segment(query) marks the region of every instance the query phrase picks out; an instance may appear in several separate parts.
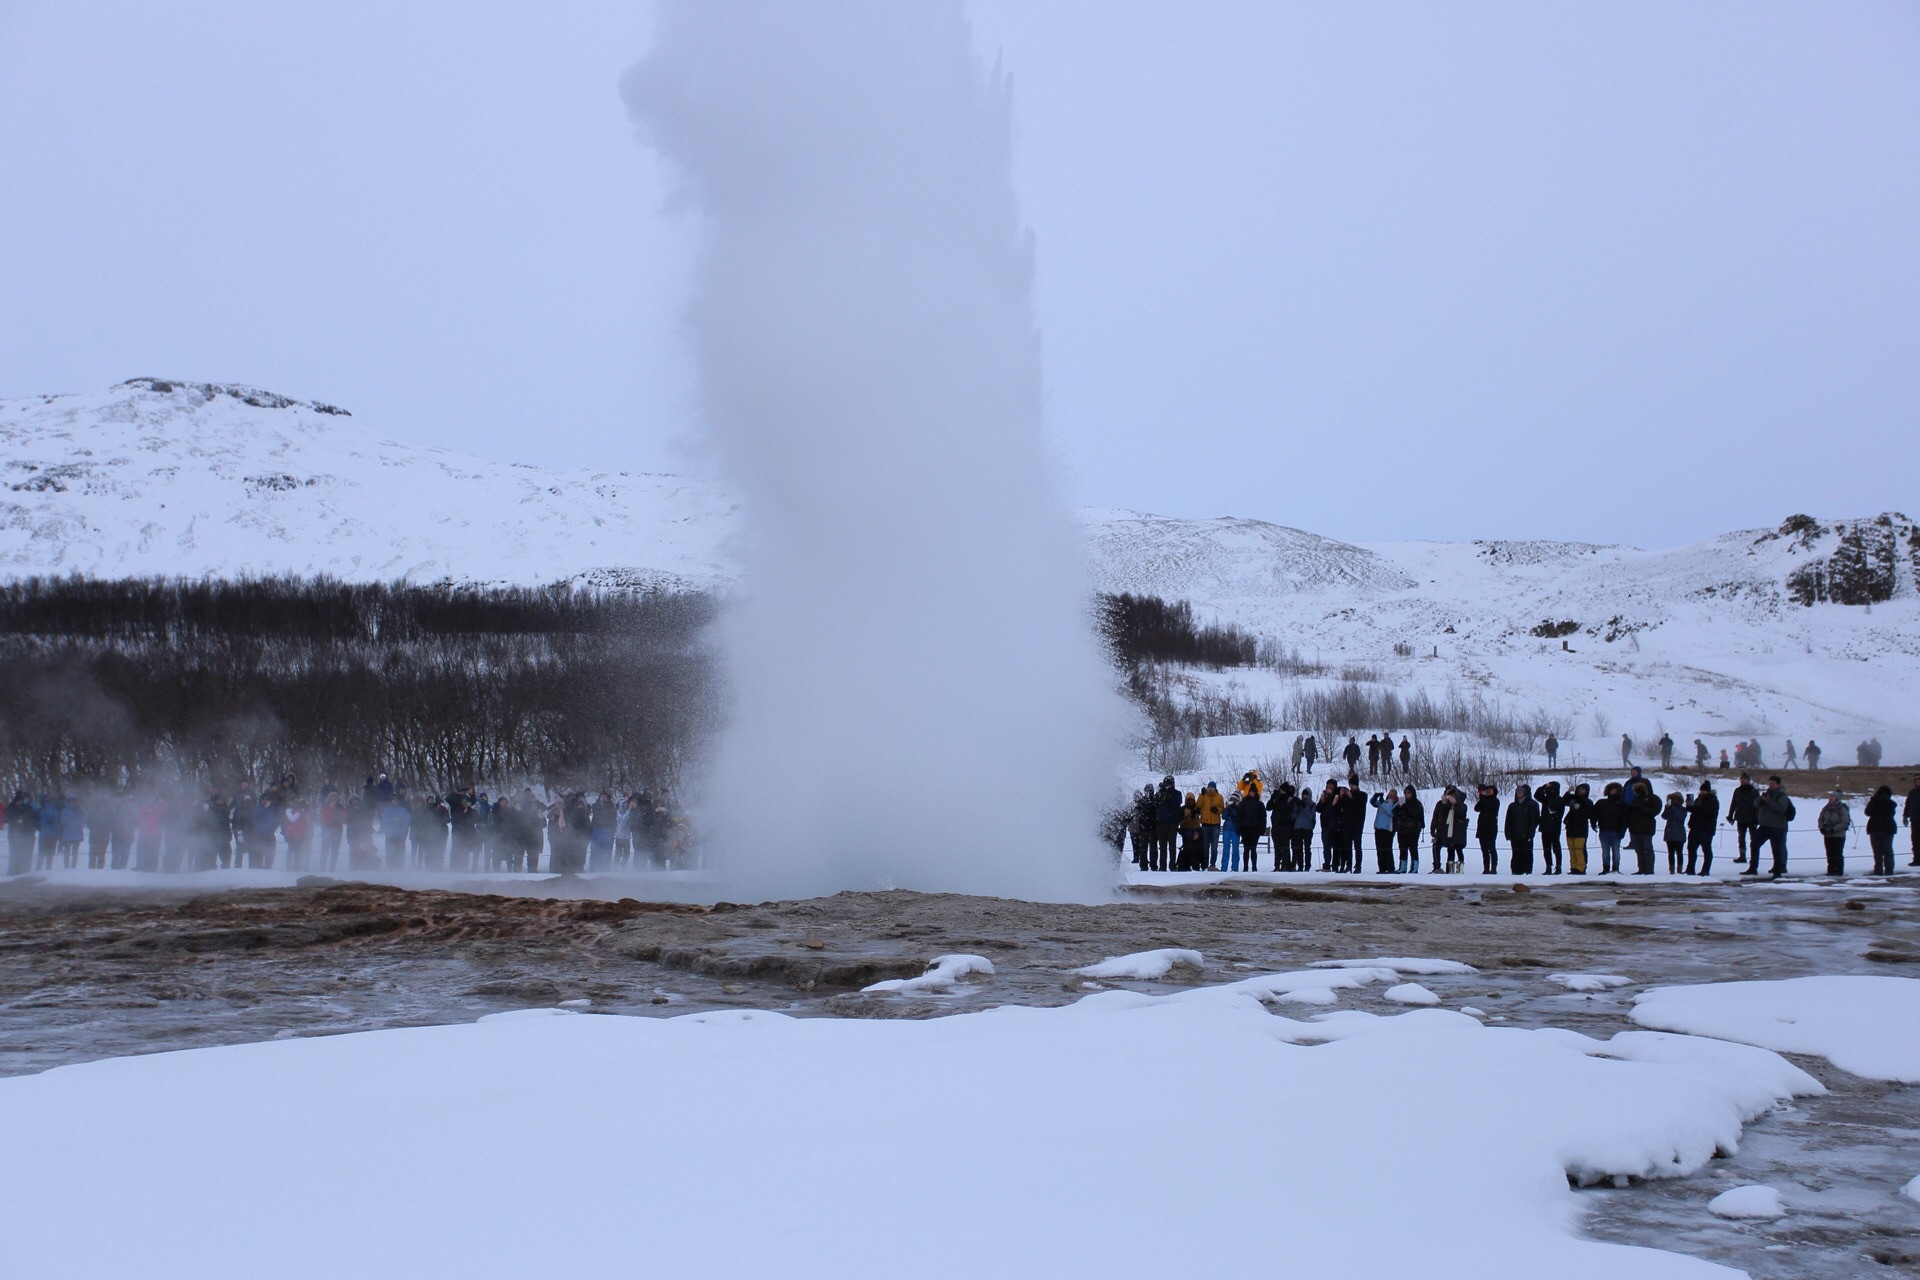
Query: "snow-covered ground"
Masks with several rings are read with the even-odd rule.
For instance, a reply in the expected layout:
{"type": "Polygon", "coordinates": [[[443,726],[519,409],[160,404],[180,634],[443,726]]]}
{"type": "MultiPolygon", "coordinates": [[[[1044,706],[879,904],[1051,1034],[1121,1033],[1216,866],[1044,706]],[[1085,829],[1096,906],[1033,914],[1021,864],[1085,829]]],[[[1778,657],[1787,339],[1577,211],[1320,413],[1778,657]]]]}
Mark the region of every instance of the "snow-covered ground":
{"type": "Polygon", "coordinates": [[[1654,988],[1636,995],[1631,1017],[1642,1026],[1712,1036],[1787,1052],[1822,1056],[1842,1070],[1868,1078],[1920,1085],[1920,979],[1865,975],[1832,975],[1780,980],[1747,981],[1654,988]]]}
{"type": "MultiPolygon", "coordinates": [[[[1632,734],[1644,757],[1664,729],[1687,759],[1696,735],[1715,749],[1757,734],[1775,762],[1786,738],[1820,740],[1830,764],[1851,763],[1856,742],[1877,733],[1890,761],[1920,759],[1920,532],[1905,516],[1779,525],[1789,512],[1765,513],[1769,525],[1666,551],[1545,541],[1354,545],[1256,520],[1180,520],[1126,511],[1082,511],[1095,585],[1191,600],[1203,615],[1262,633],[1338,678],[1344,668],[1365,669],[1388,688],[1480,696],[1520,711],[1542,710],[1563,725],[1563,762],[1598,767],[1618,760],[1618,735],[1632,734]],[[1795,602],[1811,581],[1825,594],[1846,573],[1882,576],[1893,594],[1876,606],[1795,602]],[[1572,630],[1563,637],[1531,634],[1543,622],[1572,630]]],[[[331,408],[252,389],[141,379],[99,393],[0,401],[0,573],[177,574],[329,573],[348,578],[721,586],[733,580],[737,502],[713,482],[615,471],[558,472],[408,446],[331,408]]],[[[1301,685],[1271,672],[1245,672],[1216,678],[1277,702],[1301,685]]]]}
{"type": "Polygon", "coordinates": [[[1392,1017],[1342,1011],[1301,1021],[1268,1012],[1260,988],[1377,977],[1372,970],[1322,969],[1160,996],[1109,990],[1055,1010],[1013,1007],[925,1021],[799,1019],[751,1011],[653,1020],[536,1010],[469,1023],[113,1059],[0,1081],[0,1146],[15,1184],[52,1192],[0,1201],[0,1273],[12,1277],[599,1276],[984,1277],[1310,1274],[1325,1277],[1706,1277],[1737,1274],[1691,1257],[1579,1238],[1582,1183],[1685,1176],[1738,1144],[1743,1123],[1820,1084],[1770,1051],[1716,1040],[1631,1030],[1601,1042],[1569,1031],[1489,1027],[1462,1013],[1427,1008],[1392,1017]]]}

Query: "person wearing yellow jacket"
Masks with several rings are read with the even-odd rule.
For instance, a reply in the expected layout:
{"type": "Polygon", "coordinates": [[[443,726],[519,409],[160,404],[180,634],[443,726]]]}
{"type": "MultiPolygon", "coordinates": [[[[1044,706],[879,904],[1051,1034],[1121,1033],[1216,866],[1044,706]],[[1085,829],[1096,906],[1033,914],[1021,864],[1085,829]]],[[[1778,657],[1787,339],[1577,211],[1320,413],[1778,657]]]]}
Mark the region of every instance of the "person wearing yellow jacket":
{"type": "MultiPolygon", "coordinates": [[[[1224,864],[1221,844],[1222,824],[1226,800],[1213,781],[1209,781],[1197,796],[1200,819],[1205,866],[1207,870],[1220,870],[1224,864]]],[[[1228,829],[1230,847],[1224,853],[1224,859],[1232,859],[1237,865],[1238,851],[1237,840],[1232,838],[1236,833],[1228,829]]]]}

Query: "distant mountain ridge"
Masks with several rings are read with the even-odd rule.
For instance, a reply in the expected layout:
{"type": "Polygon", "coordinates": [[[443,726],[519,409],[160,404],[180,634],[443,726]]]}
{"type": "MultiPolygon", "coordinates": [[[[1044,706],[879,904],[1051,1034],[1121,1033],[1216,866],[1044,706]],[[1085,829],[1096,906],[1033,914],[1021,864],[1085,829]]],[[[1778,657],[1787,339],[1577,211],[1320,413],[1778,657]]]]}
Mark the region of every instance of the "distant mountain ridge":
{"type": "MultiPolygon", "coordinates": [[[[1920,528],[1902,513],[1836,520],[1796,514],[1775,527],[1731,532],[1688,547],[1655,550],[1540,540],[1356,545],[1253,519],[1193,520],[1098,508],[1081,512],[1094,587],[1190,600],[1202,613],[1235,622],[1305,652],[1371,664],[1388,679],[1470,681],[1515,700],[1581,706],[1620,699],[1630,686],[1669,711],[1696,705],[1729,725],[1825,718],[1836,725],[1883,724],[1889,706],[1920,703],[1920,528]]],[[[347,579],[537,583],[572,580],[619,588],[724,586],[735,579],[739,504],[719,483],[679,477],[510,465],[380,438],[341,408],[244,386],[140,377],[98,394],[0,400],[0,575],[331,575],[347,579]]]]}

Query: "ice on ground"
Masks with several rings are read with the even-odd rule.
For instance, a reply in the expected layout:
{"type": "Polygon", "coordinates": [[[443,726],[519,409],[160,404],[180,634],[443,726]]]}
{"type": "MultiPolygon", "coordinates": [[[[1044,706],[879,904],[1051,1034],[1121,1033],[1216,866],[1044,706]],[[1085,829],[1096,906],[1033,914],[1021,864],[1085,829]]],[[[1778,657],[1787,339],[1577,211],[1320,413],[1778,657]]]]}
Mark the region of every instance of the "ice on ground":
{"type": "Polygon", "coordinates": [[[1398,1003],[1420,1006],[1431,1006],[1440,1004],[1440,997],[1427,988],[1417,983],[1403,983],[1388,988],[1383,994],[1385,999],[1398,1003]]]}
{"type": "Polygon", "coordinates": [[[1079,968],[1076,972],[1084,976],[1097,979],[1121,979],[1154,980],[1164,977],[1176,967],[1203,970],[1206,964],[1201,953],[1192,949],[1166,948],[1107,958],[1099,963],[1079,968]]]}
{"type": "Polygon", "coordinates": [[[1852,975],[1662,987],[1637,994],[1632,1019],[1644,1026],[1738,1041],[1779,1051],[1821,1056],[1841,1069],[1866,1078],[1920,1084],[1920,979],[1879,976],[1852,975]]]}
{"type": "Polygon", "coordinates": [[[1920,1175],[1917,1175],[1903,1186],[1902,1194],[1915,1201],[1920,1203],[1920,1175]]]}
{"type": "Polygon", "coordinates": [[[1426,958],[1394,957],[1390,958],[1324,960],[1313,963],[1315,968],[1385,968],[1400,973],[1426,976],[1471,974],[1478,971],[1473,966],[1453,960],[1426,958]]]}
{"type": "Polygon", "coordinates": [[[1487,1015],[1485,1011],[1475,1006],[1462,1006],[1459,1012],[1478,1018],[1485,1018],[1487,1015]]]}
{"type": "Polygon", "coordinates": [[[1629,985],[1630,979],[1621,975],[1573,973],[1556,973],[1548,975],[1548,981],[1556,983],[1573,992],[1596,992],[1629,985]]]}
{"type": "Polygon", "coordinates": [[[280,1280],[360,1274],[516,1277],[531,1275],[821,1278],[1239,1275],[1285,1269],[1327,1280],[1433,1277],[1694,1280],[1737,1274],[1693,1257],[1579,1238],[1580,1198],[1567,1181],[1685,1175],[1738,1142],[1743,1122],[1818,1084],[1771,1051],[1714,1040],[1632,1031],[1603,1042],[1570,1032],[1490,1027],[1443,1009],[1384,1016],[1342,1011],[1301,1022],[1268,1013],[1255,990],[1235,984],[1163,997],[1109,990],[1060,1009],[1006,1008],[934,1020],[798,1019],[748,1011],[667,1019],[552,1014],[113,1059],[0,1081],[0,1149],[18,1186],[83,1188],[87,1194],[0,1201],[0,1272],[10,1277],[253,1278],[266,1266],[280,1280]],[[1141,1214],[1136,1189],[1164,1184],[1167,1169],[1208,1170],[1207,1212],[1141,1214]],[[1214,1079],[1250,1080],[1312,1106],[1249,1109],[1236,1091],[1143,1089],[1140,1082],[1187,1078],[1199,1062],[1214,1079]],[[1472,1186],[1472,1197],[1406,1197],[1388,1215],[1352,1192],[1387,1180],[1407,1187],[1472,1186]],[[965,1213],[902,1212],[903,1187],[966,1186],[965,1213]],[[220,1187],[279,1188],[214,1212],[206,1195],[220,1187]],[[564,1193],[520,1196],[505,1213],[487,1178],[564,1193]],[[1276,1153],[1284,1153],[1286,1195],[1272,1194],[1276,1153]],[[528,1080],[566,1080],[565,1090],[510,1088],[528,1080]],[[755,1169],[767,1185],[728,1196],[755,1169]],[[1409,1063],[1418,1063],[1421,1088],[1404,1088],[1409,1063]]]}
{"type": "Polygon", "coordinates": [[[1276,972],[1196,989],[1170,998],[1188,1001],[1213,1001],[1249,998],[1264,1003],[1294,1003],[1323,1006],[1337,1003],[1336,991],[1397,980],[1398,974],[1386,968],[1333,969],[1276,972]]]}
{"type": "Polygon", "coordinates": [[[1785,1211],[1780,1193],[1772,1187],[1756,1184],[1733,1188],[1715,1197],[1708,1205],[1709,1211],[1718,1216],[1733,1219],[1769,1219],[1781,1217],[1785,1211]]]}
{"type": "Polygon", "coordinates": [[[961,979],[973,975],[990,976],[995,972],[991,961],[981,956],[970,954],[954,954],[937,957],[930,962],[926,972],[915,978],[883,980],[863,988],[863,992],[919,992],[950,991],[960,984],[961,979]]]}

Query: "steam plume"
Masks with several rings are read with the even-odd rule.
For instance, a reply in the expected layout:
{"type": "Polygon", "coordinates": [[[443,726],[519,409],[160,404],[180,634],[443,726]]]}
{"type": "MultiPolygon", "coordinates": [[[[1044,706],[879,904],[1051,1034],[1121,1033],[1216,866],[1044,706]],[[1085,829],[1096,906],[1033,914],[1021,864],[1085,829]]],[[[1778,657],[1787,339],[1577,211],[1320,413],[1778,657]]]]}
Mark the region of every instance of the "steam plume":
{"type": "Polygon", "coordinates": [[[1031,296],[1033,257],[1011,183],[1008,83],[977,60],[961,5],[951,0],[832,0],[826,2],[667,0],[653,51],[622,84],[630,108],[682,178],[684,202],[702,218],[705,242],[690,314],[707,429],[748,508],[747,576],[727,636],[734,714],[703,820],[733,894],[779,897],[888,886],[1053,899],[1093,897],[1112,882],[1095,837],[1098,807],[1114,793],[1122,712],[1084,616],[1089,595],[1076,536],[1041,439],[1042,382],[1031,296]]]}

